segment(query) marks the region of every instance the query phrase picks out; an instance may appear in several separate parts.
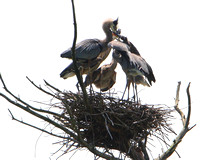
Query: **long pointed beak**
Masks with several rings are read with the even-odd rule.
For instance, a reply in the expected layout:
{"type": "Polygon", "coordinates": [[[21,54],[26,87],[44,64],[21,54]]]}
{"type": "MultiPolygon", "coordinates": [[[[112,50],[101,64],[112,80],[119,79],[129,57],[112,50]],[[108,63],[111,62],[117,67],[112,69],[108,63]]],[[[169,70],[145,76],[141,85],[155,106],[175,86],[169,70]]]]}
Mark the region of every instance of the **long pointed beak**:
{"type": "Polygon", "coordinates": [[[114,37],[121,38],[121,34],[120,36],[121,32],[121,29],[119,29],[115,31],[112,31],[112,34],[114,37]]]}

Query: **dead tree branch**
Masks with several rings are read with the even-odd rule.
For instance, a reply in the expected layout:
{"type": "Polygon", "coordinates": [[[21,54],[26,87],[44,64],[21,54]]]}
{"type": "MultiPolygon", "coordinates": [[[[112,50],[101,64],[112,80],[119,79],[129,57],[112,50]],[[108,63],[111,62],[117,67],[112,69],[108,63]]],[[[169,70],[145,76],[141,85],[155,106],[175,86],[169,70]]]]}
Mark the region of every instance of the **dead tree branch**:
{"type": "MultiPolygon", "coordinates": [[[[119,158],[115,158],[114,156],[109,153],[108,154],[104,153],[103,153],[95,148],[96,147],[91,144],[88,144],[81,136],[75,127],[76,125],[76,123],[73,124],[71,128],[68,128],[62,125],[54,120],[51,119],[50,116],[39,114],[41,111],[41,113],[45,113],[54,116],[52,117],[56,117],[65,118],[65,120],[70,119],[62,114],[60,114],[46,110],[36,108],[30,105],[13,94],[7,87],[1,75],[0,76],[0,81],[1,81],[6,92],[14,98],[16,100],[13,100],[4,94],[0,92],[0,96],[7,100],[10,103],[18,107],[23,110],[24,110],[32,115],[45,121],[57,128],[61,130],[68,136],[66,137],[61,136],[45,130],[38,127],[22,121],[15,118],[11,112],[9,109],[9,111],[13,120],[15,120],[21,123],[29,126],[34,128],[51,135],[59,138],[66,139],[76,142],[78,142],[80,146],[88,148],[88,150],[89,150],[96,155],[103,158],[113,160],[120,160],[119,158]]],[[[40,89],[37,85],[33,85],[35,86],[42,91],[45,93],[47,93],[45,91],[40,89]]],[[[72,120],[71,118],[70,122],[72,120]]]]}
{"type": "Polygon", "coordinates": [[[175,150],[180,142],[181,142],[183,138],[186,134],[186,133],[192,129],[195,125],[190,128],[189,129],[189,124],[191,112],[191,100],[189,88],[190,88],[190,82],[188,85],[186,92],[187,92],[188,102],[188,109],[187,118],[185,118],[185,114],[183,113],[179,107],[179,95],[181,82],[178,82],[178,84],[176,94],[175,105],[174,107],[175,109],[179,114],[181,118],[183,125],[183,129],[181,131],[173,141],[173,142],[167,151],[165,152],[157,158],[154,160],[165,160],[172,155],[175,150]]]}
{"type": "Polygon", "coordinates": [[[74,0],[71,0],[72,4],[73,17],[74,25],[74,38],[72,47],[71,51],[72,49],[72,57],[74,65],[75,72],[78,80],[79,85],[80,84],[83,94],[85,102],[85,105],[89,107],[88,97],[85,86],[84,87],[82,76],[81,76],[77,66],[76,58],[75,54],[76,55],[75,51],[76,47],[77,33],[77,29],[76,16],[75,9],[74,0]]]}

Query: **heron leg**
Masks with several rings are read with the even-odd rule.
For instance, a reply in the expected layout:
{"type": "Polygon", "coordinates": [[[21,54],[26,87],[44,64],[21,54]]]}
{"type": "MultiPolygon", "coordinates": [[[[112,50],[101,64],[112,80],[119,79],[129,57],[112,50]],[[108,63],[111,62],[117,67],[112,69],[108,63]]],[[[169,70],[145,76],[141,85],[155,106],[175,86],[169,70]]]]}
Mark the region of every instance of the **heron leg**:
{"type": "Polygon", "coordinates": [[[76,87],[77,87],[78,93],[80,93],[79,84],[79,82],[77,82],[76,87]]]}
{"type": "Polygon", "coordinates": [[[135,103],[136,94],[135,91],[135,85],[134,81],[132,81],[133,91],[133,97],[135,103]]]}
{"type": "Polygon", "coordinates": [[[137,84],[134,82],[136,82],[135,77],[133,77],[132,85],[133,87],[133,95],[134,93],[133,98],[135,103],[136,101],[134,100],[137,100],[137,104],[139,102],[138,99],[137,84]]]}
{"type": "Polygon", "coordinates": [[[93,73],[91,71],[91,66],[90,68],[91,61],[89,59],[88,64],[89,72],[88,73],[89,77],[90,89],[89,88],[90,92],[90,95],[92,95],[92,91],[94,94],[94,91],[92,85],[93,81],[92,76],[93,73]]]}
{"type": "Polygon", "coordinates": [[[93,87],[92,84],[93,83],[92,80],[92,75],[89,71],[89,75],[90,87],[90,94],[91,96],[93,92],[94,93],[93,87]]]}
{"type": "Polygon", "coordinates": [[[127,100],[129,100],[129,95],[130,87],[130,83],[129,81],[127,88],[128,86],[128,96],[127,100]]]}
{"type": "Polygon", "coordinates": [[[137,102],[138,103],[139,102],[137,89],[137,84],[135,82],[135,94],[137,102]]]}
{"type": "Polygon", "coordinates": [[[128,86],[128,81],[127,81],[124,92],[123,91],[122,100],[123,100],[126,90],[128,86]]]}
{"type": "Polygon", "coordinates": [[[130,83],[129,79],[127,79],[127,81],[125,89],[123,93],[122,99],[123,99],[127,88],[128,88],[128,96],[127,100],[129,100],[129,95],[130,83]]]}

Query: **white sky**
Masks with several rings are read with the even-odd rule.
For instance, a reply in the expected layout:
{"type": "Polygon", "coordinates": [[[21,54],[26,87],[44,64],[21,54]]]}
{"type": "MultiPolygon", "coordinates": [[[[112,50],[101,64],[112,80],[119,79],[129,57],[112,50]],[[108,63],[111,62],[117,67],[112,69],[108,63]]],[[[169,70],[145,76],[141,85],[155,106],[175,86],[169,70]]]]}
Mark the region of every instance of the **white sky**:
{"type": "MultiPolygon", "coordinates": [[[[198,125],[188,133],[177,149],[183,160],[194,158],[198,156],[199,149],[198,144],[200,143],[199,136],[200,132],[199,121],[199,106],[200,102],[198,89],[200,89],[199,84],[200,78],[198,70],[200,66],[199,61],[200,46],[199,48],[200,36],[200,13],[198,0],[168,0],[164,1],[158,0],[128,0],[124,1],[114,0],[103,0],[99,1],[89,0],[75,0],[78,29],[78,42],[84,39],[91,38],[98,38],[103,39],[105,36],[101,27],[104,20],[108,18],[115,18],[119,17],[119,26],[122,30],[122,34],[128,37],[138,49],[141,54],[152,67],[157,81],[151,88],[140,87],[140,97],[143,103],[174,105],[174,101],[177,83],[178,81],[182,81],[180,103],[181,108],[187,108],[187,99],[185,90],[189,81],[191,83],[191,88],[192,106],[191,125],[196,124],[198,125]]],[[[0,2],[0,71],[8,87],[17,95],[31,103],[32,100],[41,101],[47,101],[49,97],[44,96],[38,91],[27,81],[26,76],[30,77],[35,83],[43,85],[43,79],[63,90],[65,89],[75,91],[76,77],[70,79],[64,80],[59,77],[60,72],[70,63],[70,60],[60,58],[60,53],[72,45],[73,35],[73,26],[71,5],[71,1],[63,0],[9,0],[0,2]]],[[[45,126],[45,123],[30,116],[23,111],[10,104],[2,98],[0,98],[1,111],[0,112],[0,122],[1,126],[0,137],[0,142],[1,152],[0,159],[8,160],[12,159],[29,160],[55,160],[56,156],[51,157],[51,153],[57,150],[60,146],[52,145],[57,140],[44,134],[39,138],[41,132],[11,120],[8,110],[8,107],[16,117],[25,121],[36,123],[45,126]]],[[[123,91],[125,86],[125,76],[118,64],[117,82],[114,87],[117,91],[123,91]]],[[[73,160],[78,159],[93,159],[91,155],[87,152],[77,153],[71,159],[73,160]]],[[[61,157],[60,160],[69,159],[70,155],[61,157]]],[[[175,153],[170,159],[179,159],[175,153]]],[[[105,63],[110,63],[111,57],[111,53],[110,55],[105,63]]],[[[2,84],[0,90],[2,93],[2,84]]],[[[176,127],[178,132],[180,128],[176,127]]]]}

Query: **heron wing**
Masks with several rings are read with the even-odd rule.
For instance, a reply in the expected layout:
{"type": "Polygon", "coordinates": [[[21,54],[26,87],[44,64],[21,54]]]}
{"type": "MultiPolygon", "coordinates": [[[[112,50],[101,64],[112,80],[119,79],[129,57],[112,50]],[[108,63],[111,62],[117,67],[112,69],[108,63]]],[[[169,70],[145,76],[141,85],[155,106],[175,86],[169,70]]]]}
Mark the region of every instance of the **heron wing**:
{"type": "MultiPolygon", "coordinates": [[[[76,58],[82,60],[90,60],[96,58],[101,52],[103,48],[100,40],[96,39],[87,39],[83,41],[82,41],[76,45],[76,51],[75,49],[76,54],[76,58]]],[[[64,51],[61,55],[62,58],[68,58],[72,59],[72,55],[71,48],[67,49],[69,50],[64,51]]]]}
{"type": "Polygon", "coordinates": [[[138,69],[148,80],[151,86],[151,83],[152,81],[155,82],[155,79],[152,68],[151,67],[145,60],[145,59],[140,56],[134,54],[129,52],[128,55],[130,59],[130,63],[131,67],[138,69]]]}
{"type": "Polygon", "coordinates": [[[65,79],[67,79],[67,78],[72,76],[75,75],[74,66],[72,62],[71,64],[66,67],[60,74],[60,78],[61,77],[65,79]]]}

